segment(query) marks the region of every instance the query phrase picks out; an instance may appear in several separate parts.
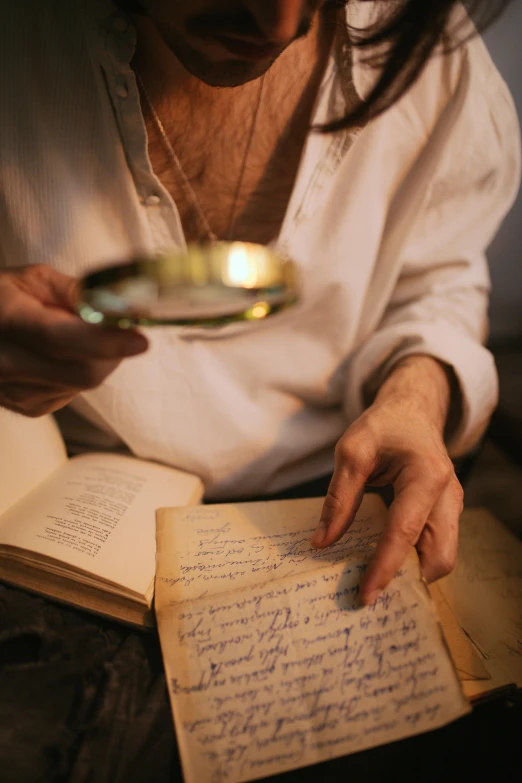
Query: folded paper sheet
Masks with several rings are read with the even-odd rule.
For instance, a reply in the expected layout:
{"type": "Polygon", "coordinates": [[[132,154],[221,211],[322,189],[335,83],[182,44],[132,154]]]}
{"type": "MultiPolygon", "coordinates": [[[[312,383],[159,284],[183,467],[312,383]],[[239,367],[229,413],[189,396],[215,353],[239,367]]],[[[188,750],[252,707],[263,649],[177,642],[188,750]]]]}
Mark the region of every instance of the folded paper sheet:
{"type": "MultiPolygon", "coordinates": [[[[452,608],[447,602],[438,581],[429,585],[430,593],[434,602],[449,650],[460,680],[463,684],[464,693],[469,696],[466,683],[471,682],[482,681],[487,682],[492,678],[483,661],[483,657],[462,629],[452,608]]],[[[485,687],[490,687],[486,683],[485,687]]]]}
{"type": "MultiPolygon", "coordinates": [[[[490,673],[492,682],[482,684],[488,690],[511,682],[522,688],[522,543],[500,522],[485,510],[469,509],[463,513],[460,526],[458,562],[454,572],[440,581],[437,586],[464,630],[481,654],[486,668],[490,673]]],[[[480,685],[475,690],[480,694],[480,685]]]]}
{"type": "Polygon", "coordinates": [[[158,513],[157,538],[156,612],[186,783],[239,783],[343,755],[435,728],[465,714],[469,709],[442,638],[438,621],[414,553],[379,599],[370,607],[360,607],[357,586],[382,528],[385,511],[378,498],[368,496],[348,534],[329,550],[311,550],[309,541],[321,508],[321,499],[162,510],[158,513]]]}

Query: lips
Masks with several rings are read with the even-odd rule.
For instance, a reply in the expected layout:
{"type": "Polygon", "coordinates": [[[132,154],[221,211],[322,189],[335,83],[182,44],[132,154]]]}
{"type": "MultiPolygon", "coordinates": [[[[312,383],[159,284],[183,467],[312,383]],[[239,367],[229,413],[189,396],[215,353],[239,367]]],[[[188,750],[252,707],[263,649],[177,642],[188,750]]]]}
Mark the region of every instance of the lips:
{"type": "Polygon", "coordinates": [[[259,61],[270,59],[276,56],[280,53],[281,49],[279,45],[270,43],[264,44],[256,44],[236,38],[232,38],[222,35],[217,35],[213,37],[223,48],[233,55],[244,60],[259,61]]]}

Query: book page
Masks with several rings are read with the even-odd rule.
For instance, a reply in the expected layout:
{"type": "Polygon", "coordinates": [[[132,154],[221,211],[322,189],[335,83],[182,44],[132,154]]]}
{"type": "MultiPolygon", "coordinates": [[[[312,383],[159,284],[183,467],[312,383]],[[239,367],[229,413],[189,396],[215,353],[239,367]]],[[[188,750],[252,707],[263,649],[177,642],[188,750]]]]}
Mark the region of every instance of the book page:
{"type": "Polygon", "coordinates": [[[253,504],[208,507],[200,510],[214,515],[189,529],[181,522],[187,511],[158,514],[158,568],[156,582],[156,610],[169,690],[186,783],[238,783],[272,775],[409,736],[442,725],[470,710],[444,644],[441,630],[414,551],[389,586],[371,607],[361,607],[358,597],[359,580],[372,553],[383,517],[374,498],[368,499],[353,532],[344,537],[336,551],[315,560],[307,547],[322,500],[264,503],[259,511],[262,527],[257,532],[247,523],[244,535],[234,511],[253,521],[253,504]],[[191,563],[224,567],[197,571],[184,568],[184,577],[195,581],[179,582],[173,563],[191,563]],[[215,571],[237,575],[229,581],[204,579],[215,571]],[[254,574],[240,560],[257,555],[254,574]],[[174,529],[182,531],[183,546],[169,530],[169,518],[174,529]],[[215,544],[222,544],[220,553],[204,554],[215,544]],[[185,589],[192,598],[183,601],[185,589]]]}
{"type": "Polygon", "coordinates": [[[35,419],[22,416],[0,407],[0,516],[16,502],[31,491],[67,461],[66,449],[58,427],[52,416],[46,416],[35,419]]]}
{"type": "Polygon", "coordinates": [[[467,509],[462,515],[459,536],[459,550],[456,570],[437,584],[453,610],[460,624],[482,653],[486,668],[498,670],[503,668],[512,682],[522,687],[522,543],[505,526],[486,511],[467,509]]]}
{"type": "MultiPolygon", "coordinates": [[[[155,569],[155,509],[168,502],[181,505],[199,500],[203,487],[197,477],[163,466],[120,455],[102,454],[89,454],[73,458],[28,496],[11,508],[4,516],[0,534],[0,548],[15,547],[26,552],[16,552],[19,558],[35,553],[61,561],[74,568],[115,584],[140,596],[145,596],[151,587],[155,569]]],[[[59,565],[51,569],[60,574],[59,565]]]]}

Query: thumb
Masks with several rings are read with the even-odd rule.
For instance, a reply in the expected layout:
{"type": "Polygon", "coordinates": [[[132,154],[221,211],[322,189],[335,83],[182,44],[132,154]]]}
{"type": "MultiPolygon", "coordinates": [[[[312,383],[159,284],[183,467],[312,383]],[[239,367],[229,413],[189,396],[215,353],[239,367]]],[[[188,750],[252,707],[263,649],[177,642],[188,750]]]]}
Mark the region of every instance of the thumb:
{"type": "Polygon", "coordinates": [[[80,290],[79,282],[76,278],[62,273],[47,265],[40,264],[24,267],[15,271],[15,277],[18,287],[26,294],[32,297],[46,307],[54,307],[67,310],[71,312],[75,312],[80,290]]]}
{"type": "Polygon", "coordinates": [[[43,304],[51,304],[71,311],[76,313],[76,306],[78,302],[80,293],[80,285],[79,280],[73,277],[59,272],[47,266],[49,272],[48,277],[49,290],[53,301],[43,304]]]}

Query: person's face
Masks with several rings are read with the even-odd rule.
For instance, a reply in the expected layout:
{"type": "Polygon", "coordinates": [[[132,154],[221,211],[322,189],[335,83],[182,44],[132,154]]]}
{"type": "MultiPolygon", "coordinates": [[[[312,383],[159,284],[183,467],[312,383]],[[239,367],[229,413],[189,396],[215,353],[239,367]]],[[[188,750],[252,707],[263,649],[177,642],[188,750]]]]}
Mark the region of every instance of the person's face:
{"type": "Polygon", "coordinates": [[[164,41],[188,71],[208,85],[227,87],[236,86],[261,76],[288,45],[308,33],[318,10],[326,0],[141,0],[142,5],[154,23],[164,41]]]}

